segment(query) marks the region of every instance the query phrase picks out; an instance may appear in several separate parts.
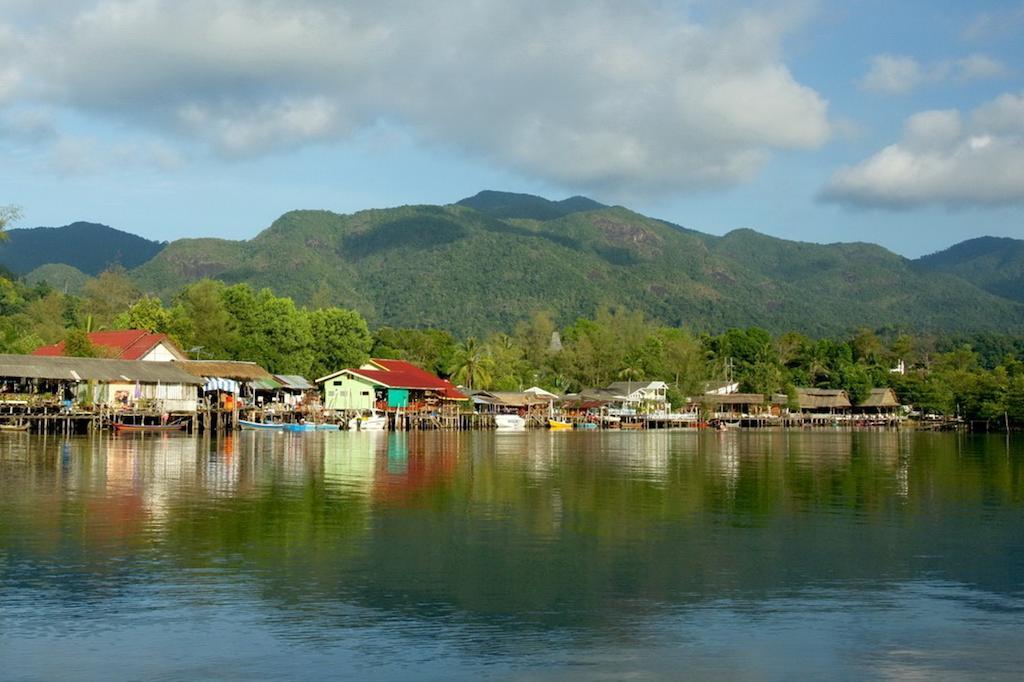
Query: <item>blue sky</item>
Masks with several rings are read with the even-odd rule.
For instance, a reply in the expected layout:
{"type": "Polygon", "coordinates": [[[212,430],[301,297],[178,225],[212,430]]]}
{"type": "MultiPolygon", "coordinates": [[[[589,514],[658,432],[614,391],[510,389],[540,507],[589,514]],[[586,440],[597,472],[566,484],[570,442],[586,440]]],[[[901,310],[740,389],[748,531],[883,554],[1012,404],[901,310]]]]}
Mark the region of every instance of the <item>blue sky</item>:
{"type": "Polygon", "coordinates": [[[346,3],[333,0],[0,0],[0,203],[21,205],[23,227],[92,220],[159,240],[201,235],[249,239],[291,208],[324,208],[340,212],[413,203],[447,203],[489,188],[556,197],[582,194],[715,234],[746,226],[779,237],[813,241],[872,241],[912,257],[982,234],[1024,236],[1024,2],[728,2],[474,1],[346,3]]]}

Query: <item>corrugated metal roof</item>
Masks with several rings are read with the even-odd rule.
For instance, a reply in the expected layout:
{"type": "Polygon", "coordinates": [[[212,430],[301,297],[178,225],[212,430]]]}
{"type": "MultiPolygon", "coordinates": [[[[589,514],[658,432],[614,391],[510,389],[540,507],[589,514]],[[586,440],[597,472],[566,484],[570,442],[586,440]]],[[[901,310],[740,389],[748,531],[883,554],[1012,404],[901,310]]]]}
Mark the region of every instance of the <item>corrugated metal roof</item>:
{"type": "Polygon", "coordinates": [[[0,355],[0,377],[80,381],[125,382],[182,384],[199,385],[203,383],[200,379],[182,370],[179,363],[118,360],[94,358],[54,357],[27,355],[0,355]]]}
{"type": "MultiPolygon", "coordinates": [[[[139,360],[161,342],[177,359],[186,359],[185,355],[165,334],[149,332],[144,330],[133,329],[92,332],[86,334],[91,344],[101,350],[101,354],[111,358],[127,360],[139,360]]],[[[65,345],[63,341],[56,344],[41,347],[33,351],[33,355],[46,356],[63,356],[65,345]]]]}
{"type": "Polygon", "coordinates": [[[299,375],[274,375],[274,378],[285,388],[293,390],[310,390],[315,387],[306,379],[299,375]]]}
{"type": "Polygon", "coordinates": [[[282,386],[279,382],[272,378],[270,379],[256,379],[246,382],[255,389],[271,391],[280,389],[282,386]]]}
{"type": "Polygon", "coordinates": [[[444,380],[406,361],[386,359],[371,359],[370,363],[360,368],[347,368],[317,379],[317,383],[322,383],[342,374],[348,374],[362,378],[366,381],[382,387],[391,388],[434,391],[451,400],[467,400],[466,396],[461,393],[450,381],[444,380]],[[371,369],[378,366],[382,369],[371,369]]]}

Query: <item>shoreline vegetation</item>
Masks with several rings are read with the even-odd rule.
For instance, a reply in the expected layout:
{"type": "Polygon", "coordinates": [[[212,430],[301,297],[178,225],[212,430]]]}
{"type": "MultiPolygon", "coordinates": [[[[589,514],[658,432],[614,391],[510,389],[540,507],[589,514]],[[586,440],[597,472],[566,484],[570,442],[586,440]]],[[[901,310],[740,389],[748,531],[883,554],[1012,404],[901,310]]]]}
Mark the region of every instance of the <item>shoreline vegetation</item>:
{"type": "Polygon", "coordinates": [[[733,380],[742,392],[793,395],[797,386],[845,390],[856,404],[875,387],[891,387],[901,402],[923,415],[955,416],[982,430],[1024,426],[1024,336],[985,334],[931,334],[892,329],[859,329],[837,338],[813,338],[793,331],[775,335],[756,327],[730,329],[714,334],[655,324],[636,311],[602,305],[593,316],[559,327],[548,311],[535,311],[511,330],[461,338],[443,329],[378,327],[372,330],[359,312],[338,307],[300,308],[291,300],[264,289],[206,279],[184,287],[166,302],[138,291],[123,270],[112,269],[87,282],[80,297],[58,291],[42,283],[34,285],[0,277],[0,352],[28,354],[39,346],[65,340],[68,355],[95,356],[86,333],[106,329],[143,329],[167,334],[195,359],[253,360],[273,373],[319,377],[342,367],[357,366],[372,356],[407,360],[458,384],[478,389],[515,391],[534,385],[562,394],[622,380],[661,380],[669,383],[669,402],[682,405],[684,397],[702,394],[706,382],[733,380]]]}

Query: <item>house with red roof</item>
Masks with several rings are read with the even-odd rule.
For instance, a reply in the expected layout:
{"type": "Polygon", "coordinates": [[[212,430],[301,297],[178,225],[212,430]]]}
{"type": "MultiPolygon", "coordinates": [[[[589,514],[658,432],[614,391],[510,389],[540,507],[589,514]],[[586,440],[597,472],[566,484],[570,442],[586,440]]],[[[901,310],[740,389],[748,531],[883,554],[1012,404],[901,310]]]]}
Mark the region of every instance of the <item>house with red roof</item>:
{"type": "Polygon", "coordinates": [[[316,383],[323,386],[322,393],[325,409],[347,411],[395,410],[399,409],[420,410],[467,400],[465,396],[451,383],[406,361],[389,359],[372,359],[361,367],[343,369],[318,379],[316,383]]]}
{"type": "MultiPolygon", "coordinates": [[[[166,334],[149,332],[144,330],[93,331],[86,336],[101,356],[111,359],[153,361],[188,360],[187,356],[166,334]]],[[[65,345],[63,341],[59,343],[37,348],[31,355],[56,357],[64,355],[65,345]]]]}

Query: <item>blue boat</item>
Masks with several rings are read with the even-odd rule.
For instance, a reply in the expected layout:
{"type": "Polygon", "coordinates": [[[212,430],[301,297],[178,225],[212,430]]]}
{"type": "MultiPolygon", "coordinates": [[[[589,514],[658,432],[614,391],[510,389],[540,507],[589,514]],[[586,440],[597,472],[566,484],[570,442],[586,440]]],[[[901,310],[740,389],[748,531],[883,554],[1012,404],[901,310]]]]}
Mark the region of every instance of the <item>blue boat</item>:
{"type": "Polygon", "coordinates": [[[239,424],[242,429],[263,430],[283,430],[287,425],[283,424],[267,423],[257,422],[239,419],[239,424]]]}

